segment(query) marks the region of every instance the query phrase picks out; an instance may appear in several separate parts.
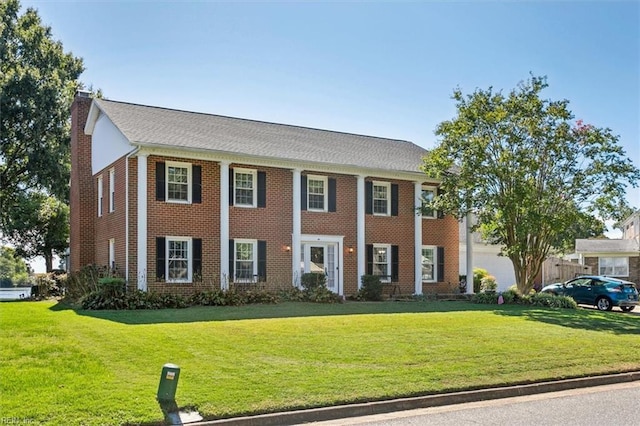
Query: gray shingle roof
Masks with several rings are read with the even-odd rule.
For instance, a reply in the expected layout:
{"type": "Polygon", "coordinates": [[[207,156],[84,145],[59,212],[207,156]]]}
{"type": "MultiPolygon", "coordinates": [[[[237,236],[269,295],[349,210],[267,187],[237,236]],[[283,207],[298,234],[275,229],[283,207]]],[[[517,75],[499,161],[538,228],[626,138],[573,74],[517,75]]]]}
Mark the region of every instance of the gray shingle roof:
{"type": "Polygon", "coordinates": [[[640,248],[638,241],[631,239],[576,239],[576,253],[613,253],[617,252],[624,253],[638,252],[640,248]]]}
{"type": "Polygon", "coordinates": [[[94,99],[98,106],[120,130],[131,143],[143,145],[150,145],[212,151],[295,161],[358,167],[391,171],[418,172],[421,160],[427,151],[411,142],[273,123],[126,103],[101,99],[94,99]]]}

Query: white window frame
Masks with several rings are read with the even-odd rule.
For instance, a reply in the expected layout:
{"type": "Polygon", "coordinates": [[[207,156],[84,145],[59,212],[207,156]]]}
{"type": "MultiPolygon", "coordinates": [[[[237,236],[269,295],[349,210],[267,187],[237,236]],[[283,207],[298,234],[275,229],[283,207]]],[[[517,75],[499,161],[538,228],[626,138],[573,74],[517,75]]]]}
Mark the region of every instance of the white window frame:
{"type": "Polygon", "coordinates": [[[390,216],[391,212],[391,182],[385,182],[373,181],[372,184],[372,211],[373,215],[380,216],[390,216]],[[386,199],[386,210],[384,213],[376,212],[376,200],[382,200],[378,198],[375,198],[376,191],[375,186],[385,187],[387,196],[386,199]]]}
{"type": "Polygon", "coordinates": [[[372,260],[373,268],[373,274],[377,276],[375,265],[380,264],[385,264],[387,265],[386,269],[387,273],[384,277],[379,280],[384,283],[390,283],[391,281],[392,269],[391,271],[392,265],[391,252],[392,246],[389,244],[373,244],[373,256],[372,260]],[[380,262],[376,262],[376,249],[386,249],[386,263],[380,262]]]}
{"type": "Polygon", "coordinates": [[[192,282],[193,260],[193,250],[192,237],[166,236],[165,261],[165,275],[167,283],[188,283],[192,282]],[[171,259],[170,256],[170,248],[171,242],[187,242],[187,276],[183,279],[171,279],[169,274],[170,264],[171,259]]]}
{"type": "Polygon", "coordinates": [[[114,269],[115,265],[115,240],[116,239],[112,238],[108,240],[108,268],[110,269],[114,269]]]}
{"type": "MultiPolygon", "coordinates": [[[[422,196],[423,195],[422,191],[430,191],[434,194],[433,195],[434,200],[437,195],[437,187],[430,186],[426,185],[422,185],[421,200],[425,200],[422,196]]],[[[423,219],[436,219],[437,217],[437,211],[434,209],[432,209],[432,214],[430,215],[426,215],[423,211],[421,215],[423,219]]],[[[423,202],[421,207],[425,206],[424,205],[424,202],[423,202]]]]}
{"type": "Polygon", "coordinates": [[[166,175],[165,184],[166,202],[171,203],[175,203],[188,204],[192,203],[192,163],[168,161],[164,164],[166,164],[166,175]],[[182,199],[170,198],[170,193],[169,188],[170,182],[169,178],[170,174],[169,172],[169,168],[183,168],[187,170],[187,200],[182,199]]]}
{"type": "MultiPolygon", "coordinates": [[[[421,278],[423,283],[434,283],[438,282],[437,270],[438,262],[438,253],[437,246],[423,245],[421,249],[421,255],[423,255],[424,250],[432,250],[433,254],[433,269],[432,271],[433,279],[424,279],[424,277],[421,273],[421,278]]],[[[422,258],[421,260],[421,266],[422,264],[422,258]]]]}
{"type": "Polygon", "coordinates": [[[257,208],[257,171],[256,169],[234,168],[233,173],[233,196],[234,206],[240,207],[253,208],[257,208]],[[237,193],[237,189],[247,189],[245,188],[236,188],[236,174],[247,174],[252,176],[252,204],[238,203],[237,193]]]}
{"type": "Polygon", "coordinates": [[[252,283],[257,282],[258,278],[258,241],[253,239],[235,239],[234,242],[234,249],[232,254],[233,258],[234,266],[233,282],[238,283],[252,283]],[[237,248],[239,244],[252,244],[252,255],[253,273],[251,279],[243,278],[236,278],[238,269],[238,262],[240,261],[244,262],[246,260],[239,260],[237,257],[237,248]]]}
{"type": "Polygon", "coordinates": [[[97,179],[97,186],[98,184],[97,193],[97,216],[102,218],[103,214],[103,176],[99,175],[97,179]]]}
{"type": "Polygon", "coordinates": [[[328,176],[307,175],[307,211],[328,212],[328,176]],[[323,184],[322,190],[323,190],[323,209],[316,208],[312,208],[310,203],[311,195],[320,195],[318,194],[312,194],[310,190],[310,185],[311,181],[321,181],[323,184]]]}
{"type": "Polygon", "coordinates": [[[115,170],[116,169],[112,168],[109,171],[109,211],[110,213],[115,211],[115,170]]]}
{"type": "Polygon", "coordinates": [[[598,275],[603,275],[611,277],[629,277],[629,258],[621,256],[603,256],[598,258],[598,275]],[[602,260],[604,259],[613,260],[613,274],[604,273],[602,269],[604,267],[611,267],[606,265],[602,265],[602,260]],[[622,274],[620,270],[616,272],[616,268],[620,268],[621,267],[625,268],[622,274]],[[619,263],[624,263],[624,265],[615,264],[619,260],[624,261],[619,263]]]}

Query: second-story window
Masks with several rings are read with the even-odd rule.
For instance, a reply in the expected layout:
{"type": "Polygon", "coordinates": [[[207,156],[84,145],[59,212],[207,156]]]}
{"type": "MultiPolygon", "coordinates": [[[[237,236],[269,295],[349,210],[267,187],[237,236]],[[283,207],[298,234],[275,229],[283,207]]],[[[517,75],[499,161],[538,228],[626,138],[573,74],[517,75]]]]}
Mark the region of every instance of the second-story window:
{"type": "Polygon", "coordinates": [[[389,215],[390,207],[390,184],[383,182],[374,182],[373,187],[373,214],[378,215],[389,215]]]}
{"type": "Polygon", "coordinates": [[[252,207],[256,207],[256,197],[257,193],[256,186],[256,177],[257,173],[255,170],[243,169],[234,169],[234,204],[237,206],[252,207]]]}
{"type": "Polygon", "coordinates": [[[103,178],[101,174],[97,179],[97,216],[100,217],[103,215],[103,178]]]}
{"type": "Polygon", "coordinates": [[[322,211],[326,211],[327,185],[327,178],[319,176],[307,176],[307,183],[308,205],[308,210],[322,211]]]}
{"type": "Polygon", "coordinates": [[[114,212],[115,210],[115,171],[113,168],[109,170],[109,212],[114,212]]]}
{"type": "Polygon", "coordinates": [[[178,163],[171,163],[167,162],[167,200],[177,202],[190,202],[189,194],[190,195],[189,183],[190,169],[188,164],[178,163]]]}

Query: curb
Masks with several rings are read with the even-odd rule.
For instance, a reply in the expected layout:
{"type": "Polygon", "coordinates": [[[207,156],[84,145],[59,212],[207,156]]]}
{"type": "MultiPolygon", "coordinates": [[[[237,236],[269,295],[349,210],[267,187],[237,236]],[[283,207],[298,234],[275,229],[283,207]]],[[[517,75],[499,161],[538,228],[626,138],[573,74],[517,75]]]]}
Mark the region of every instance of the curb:
{"type": "Polygon", "coordinates": [[[225,425],[234,426],[284,426],[362,416],[388,413],[392,412],[465,403],[558,391],[636,381],[640,380],[640,371],[598,376],[572,379],[476,390],[398,399],[300,410],[199,422],[190,424],[194,426],[204,426],[225,425]]]}

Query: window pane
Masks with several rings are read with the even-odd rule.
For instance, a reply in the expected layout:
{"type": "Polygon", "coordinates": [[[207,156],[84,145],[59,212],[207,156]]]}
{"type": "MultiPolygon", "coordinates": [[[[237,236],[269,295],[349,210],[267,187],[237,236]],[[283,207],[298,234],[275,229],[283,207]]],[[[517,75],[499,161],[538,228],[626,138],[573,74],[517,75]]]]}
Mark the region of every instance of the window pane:
{"type": "Polygon", "coordinates": [[[373,247],[373,274],[376,275],[382,276],[381,280],[384,282],[388,282],[390,278],[388,258],[388,251],[387,247],[373,247]]]}
{"type": "Polygon", "coordinates": [[[235,265],[235,273],[236,281],[253,281],[254,277],[254,244],[250,242],[236,242],[235,265]]]}
{"type": "Polygon", "coordinates": [[[388,187],[381,185],[373,185],[373,213],[382,214],[387,214],[388,198],[388,192],[387,194],[388,187]]]}
{"type": "Polygon", "coordinates": [[[253,174],[249,173],[235,172],[235,203],[239,205],[253,205],[253,174]]]}
{"type": "Polygon", "coordinates": [[[308,208],[313,209],[324,210],[324,181],[320,180],[308,179],[308,208]]]}
{"type": "Polygon", "coordinates": [[[430,248],[422,248],[422,281],[435,281],[434,272],[434,266],[435,262],[434,249],[430,248]]]}
{"type": "Polygon", "coordinates": [[[168,240],[168,253],[169,257],[168,264],[168,280],[188,280],[188,241],[184,241],[168,240]]]}
{"type": "Polygon", "coordinates": [[[167,177],[168,199],[173,200],[188,201],[188,169],[185,167],[181,167],[169,166],[167,169],[167,177]]]}
{"type": "MultiPolygon", "coordinates": [[[[427,203],[433,201],[434,195],[434,191],[432,190],[423,189],[422,192],[422,200],[424,200],[423,206],[427,203]]],[[[435,215],[433,209],[424,209],[422,214],[424,215],[422,216],[432,217],[435,215]]]]}

